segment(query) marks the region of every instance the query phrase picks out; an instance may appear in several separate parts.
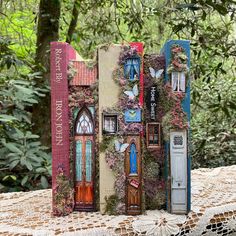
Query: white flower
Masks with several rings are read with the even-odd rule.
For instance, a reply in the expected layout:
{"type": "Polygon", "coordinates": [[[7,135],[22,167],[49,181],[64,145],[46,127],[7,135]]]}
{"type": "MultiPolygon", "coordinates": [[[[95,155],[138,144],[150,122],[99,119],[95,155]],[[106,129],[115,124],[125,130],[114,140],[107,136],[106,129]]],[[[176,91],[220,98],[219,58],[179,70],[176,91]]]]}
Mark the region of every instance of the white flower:
{"type": "Polygon", "coordinates": [[[173,234],[175,234],[174,235],[179,233],[179,228],[178,224],[181,224],[185,222],[186,218],[186,216],[178,215],[174,215],[167,213],[163,211],[159,211],[155,210],[157,211],[148,211],[146,215],[138,217],[138,220],[135,220],[132,224],[133,228],[136,233],[145,233],[145,235],[150,236],[169,236],[173,234]]]}

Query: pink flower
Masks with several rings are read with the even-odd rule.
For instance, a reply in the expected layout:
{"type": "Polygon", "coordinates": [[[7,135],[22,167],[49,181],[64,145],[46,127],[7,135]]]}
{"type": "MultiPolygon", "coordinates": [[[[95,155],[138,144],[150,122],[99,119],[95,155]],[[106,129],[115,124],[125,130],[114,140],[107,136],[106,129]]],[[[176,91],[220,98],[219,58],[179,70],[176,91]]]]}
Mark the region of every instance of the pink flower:
{"type": "Polygon", "coordinates": [[[183,49],[182,48],[177,46],[177,47],[172,48],[171,50],[173,53],[177,53],[182,51],[183,49]]]}
{"type": "Polygon", "coordinates": [[[126,84],[126,80],[124,79],[120,79],[120,85],[123,86],[126,84]]]}

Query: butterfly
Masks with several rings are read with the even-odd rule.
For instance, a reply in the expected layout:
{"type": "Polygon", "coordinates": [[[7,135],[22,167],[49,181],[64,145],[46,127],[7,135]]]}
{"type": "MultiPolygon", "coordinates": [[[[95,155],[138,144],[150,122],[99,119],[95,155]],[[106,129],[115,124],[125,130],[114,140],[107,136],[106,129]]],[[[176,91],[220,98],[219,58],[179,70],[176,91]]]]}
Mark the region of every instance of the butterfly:
{"type": "Polygon", "coordinates": [[[156,71],[151,67],[149,67],[150,75],[151,73],[152,78],[159,79],[161,76],[164,70],[165,69],[161,69],[157,71],[156,71]]]}
{"type": "Polygon", "coordinates": [[[124,143],[124,144],[117,140],[115,140],[115,150],[118,152],[122,153],[126,150],[129,145],[128,143],[124,143]]]}
{"type": "Polygon", "coordinates": [[[129,99],[133,100],[137,95],[138,97],[139,91],[138,93],[138,88],[137,84],[135,85],[134,85],[133,89],[130,91],[126,91],[124,92],[128,97],[129,95],[129,99]]]}

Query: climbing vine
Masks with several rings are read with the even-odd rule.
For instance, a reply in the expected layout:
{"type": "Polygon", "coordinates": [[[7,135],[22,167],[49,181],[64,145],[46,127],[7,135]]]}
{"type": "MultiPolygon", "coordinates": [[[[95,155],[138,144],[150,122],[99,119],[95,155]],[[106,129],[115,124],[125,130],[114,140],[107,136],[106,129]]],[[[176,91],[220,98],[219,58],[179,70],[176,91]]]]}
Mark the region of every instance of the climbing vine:
{"type": "Polygon", "coordinates": [[[74,190],[72,186],[72,184],[70,180],[65,174],[65,173],[64,169],[62,165],[58,165],[57,173],[56,178],[56,185],[53,189],[54,194],[53,195],[53,215],[58,216],[63,216],[68,215],[73,211],[74,207],[74,190]]]}
{"type": "Polygon", "coordinates": [[[124,119],[124,111],[128,109],[140,109],[141,107],[139,103],[139,96],[133,96],[132,98],[127,95],[126,91],[131,91],[135,90],[139,91],[139,86],[136,80],[130,81],[125,77],[124,70],[124,66],[127,59],[134,58],[141,58],[141,55],[137,52],[136,48],[124,45],[122,48],[119,59],[118,63],[118,67],[113,72],[113,78],[116,83],[120,86],[120,90],[119,99],[116,105],[111,108],[107,108],[103,110],[106,113],[116,113],[118,118],[118,133],[111,135],[107,135],[105,134],[102,142],[100,145],[100,151],[105,151],[105,159],[108,166],[113,172],[115,176],[116,180],[114,184],[115,194],[107,198],[106,199],[106,212],[109,214],[121,214],[125,213],[125,187],[126,177],[124,168],[125,154],[125,150],[124,146],[123,146],[123,150],[117,150],[117,143],[122,147],[121,145],[126,145],[124,135],[128,133],[137,133],[142,132],[143,128],[141,123],[126,123],[124,119]]]}
{"type": "MultiPolygon", "coordinates": [[[[185,112],[183,110],[182,103],[185,97],[185,93],[181,91],[182,92],[173,91],[172,87],[170,82],[167,82],[164,87],[166,95],[165,95],[168,101],[169,105],[169,107],[165,115],[162,120],[162,124],[164,136],[165,140],[169,140],[169,133],[171,129],[186,129],[190,126],[189,125],[187,121],[187,116],[185,112]]],[[[171,46],[171,56],[170,63],[168,67],[167,72],[170,78],[172,72],[180,72],[184,73],[185,82],[184,86],[186,87],[187,83],[189,82],[188,79],[188,73],[189,69],[187,63],[188,58],[184,49],[184,48],[179,45],[175,44],[171,46]]]]}

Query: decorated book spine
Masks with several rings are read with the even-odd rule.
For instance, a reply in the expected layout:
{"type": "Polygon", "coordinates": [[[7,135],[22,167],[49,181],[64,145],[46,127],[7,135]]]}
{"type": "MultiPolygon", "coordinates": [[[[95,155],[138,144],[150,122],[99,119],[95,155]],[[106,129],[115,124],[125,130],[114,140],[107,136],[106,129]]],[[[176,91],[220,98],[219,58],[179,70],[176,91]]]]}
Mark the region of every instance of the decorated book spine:
{"type": "Polygon", "coordinates": [[[179,212],[187,214],[191,209],[191,159],[189,147],[190,145],[190,80],[189,76],[190,64],[190,41],[186,40],[170,40],[165,43],[162,52],[165,57],[165,84],[169,85],[171,90],[173,94],[176,94],[180,97],[178,97],[180,108],[175,110],[177,115],[182,114],[182,122],[180,118],[178,121],[177,127],[171,127],[170,134],[172,130],[173,137],[177,139],[172,143],[170,143],[171,138],[170,136],[170,140],[165,142],[165,173],[167,188],[167,208],[169,212],[176,213],[172,208],[175,200],[175,205],[182,205],[179,203],[176,204],[180,198],[176,200],[173,196],[172,191],[175,187],[175,184],[178,183],[177,187],[182,186],[182,182],[175,181],[175,177],[172,176],[175,175],[174,170],[172,174],[171,171],[173,168],[180,170],[175,166],[171,167],[173,163],[180,166],[181,165],[173,161],[171,165],[171,152],[173,158],[179,156],[175,153],[173,153],[173,149],[180,148],[175,150],[181,150],[181,145],[179,145],[183,143],[178,143],[177,140],[182,135],[184,143],[183,146],[186,146],[185,151],[183,157],[186,157],[186,170],[185,167],[185,163],[181,168],[181,173],[184,172],[186,176],[186,185],[183,187],[186,188],[186,194],[181,197],[185,200],[185,212],[179,212]]]}
{"type": "Polygon", "coordinates": [[[69,128],[68,89],[67,69],[67,65],[69,60],[68,49],[68,44],[64,43],[56,42],[52,42],[51,45],[51,108],[51,123],[52,145],[52,188],[54,189],[56,186],[56,179],[57,173],[59,168],[63,169],[65,176],[69,177],[70,170],[69,155],[69,128]]]}

